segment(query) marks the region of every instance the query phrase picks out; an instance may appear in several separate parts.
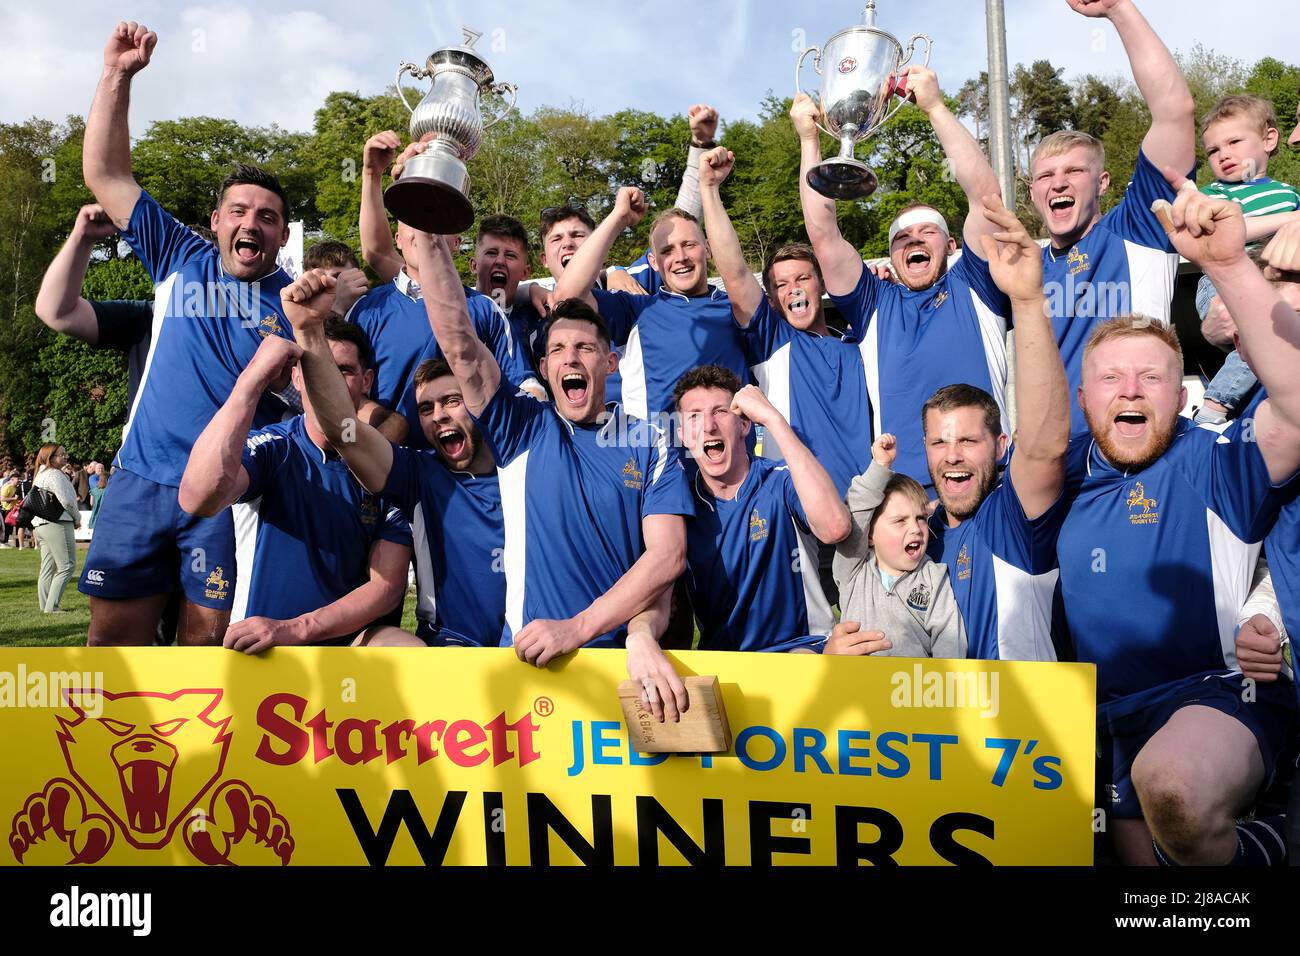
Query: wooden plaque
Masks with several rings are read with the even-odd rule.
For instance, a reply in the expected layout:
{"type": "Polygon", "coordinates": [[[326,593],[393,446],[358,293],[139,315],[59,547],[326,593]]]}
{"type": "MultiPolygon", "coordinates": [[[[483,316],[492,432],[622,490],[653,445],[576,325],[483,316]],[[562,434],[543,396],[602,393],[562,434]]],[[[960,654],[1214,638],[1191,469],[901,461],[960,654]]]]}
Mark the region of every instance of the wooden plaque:
{"type": "Polygon", "coordinates": [[[676,723],[669,719],[659,722],[642,696],[642,683],[628,680],[619,684],[618,691],[632,748],[639,753],[725,753],[731,749],[731,736],[717,676],[693,676],[682,678],[690,701],[687,710],[676,723]]]}

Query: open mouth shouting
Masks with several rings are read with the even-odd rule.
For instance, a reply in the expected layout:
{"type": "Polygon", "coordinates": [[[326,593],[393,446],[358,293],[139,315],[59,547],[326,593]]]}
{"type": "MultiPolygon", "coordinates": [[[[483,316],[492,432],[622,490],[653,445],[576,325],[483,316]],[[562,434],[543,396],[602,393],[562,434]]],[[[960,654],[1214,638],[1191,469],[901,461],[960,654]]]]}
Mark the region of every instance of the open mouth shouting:
{"type": "Polygon", "coordinates": [[[811,314],[811,306],[805,293],[801,290],[795,290],[786,301],[786,312],[790,318],[800,320],[805,319],[811,314]]]}
{"type": "Polygon", "coordinates": [[[1148,416],[1143,412],[1133,409],[1127,409],[1116,414],[1113,420],[1115,432],[1123,439],[1140,439],[1146,434],[1148,423],[1148,416]]]}
{"type": "Polygon", "coordinates": [[[1048,202],[1048,217],[1050,222],[1063,224],[1069,222],[1073,215],[1072,211],[1076,204],[1075,197],[1068,195],[1058,195],[1050,198],[1048,202]]]}
{"type": "Polygon", "coordinates": [[[904,270],[906,275],[916,278],[925,277],[929,272],[933,257],[929,249],[922,246],[915,246],[906,251],[904,257],[904,270]]]}
{"type": "Polygon", "coordinates": [[[488,278],[488,282],[490,289],[503,289],[507,286],[508,278],[507,271],[503,268],[493,268],[489,274],[488,278]]]}
{"type": "Polygon", "coordinates": [[[468,446],[468,440],[464,432],[457,428],[449,426],[439,429],[435,437],[438,446],[448,459],[458,461],[464,457],[468,446]]]}
{"type": "Polygon", "coordinates": [[[255,235],[241,235],[236,238],[233,245],[233,252],[235,257],[241,264],[252,265],[258,262],[261,258],[262,248],[260,240],[255,235]]]}
{"type": "Polygon", "coordinates": [[[974,472],[962,470],[947,470],[942,473],[942,490],[947,494],[960,497],[974,487],[974,472]]]}
{"type": "Polygon", "coordinates": [[[908,558],[918,562],[922,556],[924,548],[924,542],[918,538],[904,545],[904,551],[908,558]]]}
{"type": "Polygon", "coordinates": [[[701,449],[706,460],[714,464],[721,464],[724,458],[726,447],[726,443],[721,439],[711,439],[703,442],[701,449]]]}
{"type": "Polygon", "coordinates": [[[583,373],[572,371],[563,374],[561,378],[561,391],[565,401],[569,406],[577,408],[585,404],[589,389],[589,382],[583,373]]]}

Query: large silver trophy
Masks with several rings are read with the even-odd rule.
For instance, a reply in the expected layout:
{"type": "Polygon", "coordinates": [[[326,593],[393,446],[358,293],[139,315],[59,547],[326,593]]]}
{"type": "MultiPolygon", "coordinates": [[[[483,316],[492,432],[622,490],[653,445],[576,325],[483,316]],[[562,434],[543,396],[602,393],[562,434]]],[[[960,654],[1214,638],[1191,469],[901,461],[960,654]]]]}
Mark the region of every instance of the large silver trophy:
{"type": "Polygon", "coordinates": [[[384,193],[385,206],[398,220],[423,231],[447,235],[469,228],[475,217],[468,195],[469,178],[465,163],[479,151],[483,132],[506,115],[514,107],[518,88],[510,84],[495,84],[492,70],[471,48],[478,34],[466,29],[466,45],[441,48],[428,57],[423,70],[410,62],[401,62],[397,75],[397,91],[412,114],[409,129],[412,140],[429,140],[427,150],[407,161],[401,176],[384,193]],[[401,89],[402,75],[408,72],[416,79],[432,79],[432,85],[417,107],[412,108],[401,89]],[[481,94],[489,92],[511,97],[504,111],[485,125],[480,105],[481,94]]]}
{"type": "Polygon", "coordinates": [[[807,181],[820,194],[839,200],[863,198],[874,192],[878,184],[877,177],[867,165],[853,157],[856,143],[874,134],[906,101],[902,100],[891,110],[889,104],[892,94],[904,91],[898,83],[898,74],[912,59],[917,41],[924,40],[926,45],[924,66],[929,64],[931,39],[922,33],[911,37],[905,57],[901,44],[894,36],[875,27],[876,0],[867,0],[863,23],[837,33],[820,48],[812,47],[803,51],[796,64],[795,91],[801,93],[800,76],[804,59],[815,52],[814,69],[822,78],[822,87],[817,100],[826,126],[818,125],[827,135],[840,140],[840,155],[821,162],[808,172],[807,181]]]}

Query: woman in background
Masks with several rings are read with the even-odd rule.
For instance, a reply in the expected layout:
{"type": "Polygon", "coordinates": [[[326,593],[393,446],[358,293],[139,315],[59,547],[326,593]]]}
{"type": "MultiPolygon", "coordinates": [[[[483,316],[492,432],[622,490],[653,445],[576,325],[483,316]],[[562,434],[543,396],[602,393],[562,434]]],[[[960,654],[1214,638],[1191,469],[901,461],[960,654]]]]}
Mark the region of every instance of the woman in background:
{"type": "Polygon", "coordinates": [[[58,520],[50,521],[40,518],[33,519],[33,532],[41,547],[41,564],[38,582],[38,602],[43,613],[63,613],[59,604],[64,590],[73,573],[75,561],[75,530],[79,523],[79,508],[75,490],[69,478],[62,470],[67,461],[66,451],[62,445],[49,443],[42,446],[37,455],[33,486],[53,493],[65,510],[58,520]]]}

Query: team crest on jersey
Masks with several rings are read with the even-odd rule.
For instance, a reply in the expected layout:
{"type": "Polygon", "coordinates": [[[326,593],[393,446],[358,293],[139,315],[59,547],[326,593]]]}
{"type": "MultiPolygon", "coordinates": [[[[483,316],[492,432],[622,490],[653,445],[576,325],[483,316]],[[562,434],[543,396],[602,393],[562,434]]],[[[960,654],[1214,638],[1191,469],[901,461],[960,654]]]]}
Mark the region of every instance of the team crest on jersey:
{"type": "Polygon", "coordinates": [[[225,600],[229,583],[223,576],[223,569],[218,565],[209,575],[205,583],[205,597],[214,600],[225,600]]]}
{"type": "Polygon", "coordinates": [[[625,487],[635,490],[641,490],[643,486],[643,473],[637,466],[635,458],[630,457],[622,470],[622,476],[625,487]]]}
{"type": "Polygon", "coordinates": [[[1145,490],[1142,482],[1138,480],[1129,492],[1127,502],[1130,522],[1135,525],[1158,523],[1157,501],[1146,496],[1145,490]]]}
{"type": "Polygon", "coordinates": [[[281,333],[280,317],[273,313],[264,317],[258,325],[258,333],[262,338],[266,338],[272,335],[277,335],[281,333]]]}
{"type": "Polygon", "coordinates": [[[924,612],[929,608],[931,599],[930,590],[927,585],[923,583],[919,583],[908,595],[906,601],[908,607],[914,610],[924,612]]]}
{"type": "Polygon", "coordinates": [[[853,56],[845,56],[837,65],[837,69],[840,74],[847,74],[852,72],[858,67],[858,62],[853,56]]]}
{"type": "Polygon", "coordinates": [[[359,516],[363,525],[372,526],[377,522],[379,515],[379,510],[373,495],[365,495],[362,500],[359,507],[359,516]]]}
{"type": "Polygon", "coordinates": [[[963,543],[956,560],[958,580],[966,580],[970,577],[971,569],[971,561],[967,545],[963,543]]]}
{"type": "Polygon", "coordinates": [[[949,294],[945,289],[936,295],[931,304],[933,309],[937,309],[949,298],[949,294]]]}
{"type": "Polygon", "coordinates": [[[1089,257],[1086,253],[1080,253],[1076,247],[1071,249],[1066,260],[1068,266],[1070,275],[1076,275],[1081,272],[1088,270],[1090,266],[1089,257]]]}
{"type": "Polygon", "coordinates": [[[754,508],[751,514],[749,524],[751,541],[756,542],[765,539],[768,535],[768,521],[759,514],[757,508],[754,508]]]}

